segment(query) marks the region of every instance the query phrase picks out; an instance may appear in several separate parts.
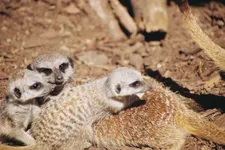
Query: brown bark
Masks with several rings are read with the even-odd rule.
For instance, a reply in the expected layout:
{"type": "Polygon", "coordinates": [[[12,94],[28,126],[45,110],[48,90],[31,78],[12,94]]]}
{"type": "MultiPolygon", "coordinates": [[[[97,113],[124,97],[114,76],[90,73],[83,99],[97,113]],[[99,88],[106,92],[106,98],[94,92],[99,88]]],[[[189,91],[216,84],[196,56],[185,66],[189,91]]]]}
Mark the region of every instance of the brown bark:
{"type": "Polygon", "coordinates": [[[163,32],[167,32],[168,26],[168,20],[167,7],[166,0],[131,0],[131,2],[133,9],[135,17],[135,20],[139,30],[148,32],[154,32],[158,31],[163,32]]]}
{"type": "Polygon", "coordinates": [[[112,7],[114,12],[116,16],[119,20],[120,22],[130,33],[135,34],[137,33],[137,27],[133,19],[129,14],[127,10],[126,10],[124,6],[122,6],[120,2],[117,0],[110,0],[111,7],[112,7]]]}
{"type": "Polygon", "coordinates": [[[107,0],[89,0],[89,3],[91,7],[96,13],[99,18],[101,18],[101,19],[103,23],[108,29],[108,34],[111,39],[116,41],[124,39],[126,39],[126,37],[124,33],[122,31],[117,20],[116,19],[113,13],[111,7],[110,9],[109,1],[107,0]]]}

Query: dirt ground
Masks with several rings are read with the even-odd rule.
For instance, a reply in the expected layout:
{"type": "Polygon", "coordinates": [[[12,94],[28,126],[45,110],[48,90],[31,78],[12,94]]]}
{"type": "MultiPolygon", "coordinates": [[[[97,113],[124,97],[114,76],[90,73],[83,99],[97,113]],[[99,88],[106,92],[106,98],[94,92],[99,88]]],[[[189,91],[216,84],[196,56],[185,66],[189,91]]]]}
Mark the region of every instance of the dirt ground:
{"type": "MultiPolygon", "coordinates": [[[[178,8],[173,1],[168,2],[169,27],[168,32],[164,38],[160,33],[148,34],[139,33],[135,36],[129,37],[125,41],[114,42],[107,38],[107,33],[102,25],[98,24],[98,19],[95,15],[87,17],[87,10],[73,9],[69,9],[74,6],[69,1],[65,1],[60,7],[56,8],[54,2],[49,0],[30,0],[18,1],[2,0],[0,3],[0,96],[2,99],[7,92],[8,78],[11,73],[24,68],[37,56],[44,53],[56,51],[63,51],[69,54],[75,60],[76,74],[76,78],[83,78],[88,77],[93,78],[97,78],[104,75],[109,71],[119,66],[133,66],[143,73],[152,77],[163,83],[173,91],[193,100],[192,104],[193,108],[199,111],[204,110],[204,114],[219,125],[224,127],[225,117],[222,113],[225,111],[225,88],[224,75],[204,53],[191,39],[183,25],[180,13],[178,8]]],[[[220,1],[200,1],[191,3],[192,11],[202,29],[218,44],[222,47],[225,47],[225,42],[223,37],[225,37],[225,3],[220,1]]],[[[189,136],[183,150],[207,150],[216,149],[221,150],[225,148],[212,142],[189,136]]],[[[132,150],[137,148],[121,147],[116,149],[132,150]]],[[[97,149],[92,146],[92,150],[97,149]]]]}

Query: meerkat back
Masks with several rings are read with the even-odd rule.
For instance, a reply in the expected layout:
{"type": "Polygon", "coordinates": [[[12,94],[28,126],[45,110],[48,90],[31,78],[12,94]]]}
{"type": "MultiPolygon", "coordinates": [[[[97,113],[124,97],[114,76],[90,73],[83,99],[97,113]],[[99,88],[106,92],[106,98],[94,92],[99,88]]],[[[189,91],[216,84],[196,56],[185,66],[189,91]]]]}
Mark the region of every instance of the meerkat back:
{"type": "MultiPolygon", "coordinates": [[[[128,96],[133,94],[137,94],[146,90],[147,85],[145,83],[140,73],[134,69],[126,68],[118,68],[106,77],[97,80],[90,83],[69,89],[64,93],[59,95],[58,99],[49,102],[43,109],[39,117],[35,121],[32,126],[31,133],[35,138],[37,142],[37,147],[39,144],[40,149],[44,146],[50,149],[54,149],[65,146],[67,142],[67,140],[73,138],[74,142],[80,143],[83,138],[89,139],[92,134],[92,123],[99,119],[104,117],[114,112],[118,112],[122,110],[126,106],[124,106],[122,97],[128,96]]],[[[72,149],[79,149],[80,147],[73,146],[72,149]]]]}

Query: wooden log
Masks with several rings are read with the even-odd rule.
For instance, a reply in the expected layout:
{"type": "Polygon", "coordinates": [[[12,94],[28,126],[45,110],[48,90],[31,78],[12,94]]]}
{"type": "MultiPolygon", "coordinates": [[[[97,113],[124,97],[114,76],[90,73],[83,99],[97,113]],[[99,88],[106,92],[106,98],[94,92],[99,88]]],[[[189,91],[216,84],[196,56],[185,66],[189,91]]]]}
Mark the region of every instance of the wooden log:
{"type": "Polygon", "coordinates": [[[131,2],[133,9],[136,23],[140,31],[146,31],[147,33],[152,32],[158,32],[156,31],[163,32],[167,32],[168,26],[168,22],[167,5],[167,1],[165,0],[131,0],[131,2]]]}
{"type": "Polygon", "coordinates": [[[96,13],[98,17],[100,17],[103,23],[108,29],[108,35],[112,40],[117,41],[121,40],[126,39],[126,37],[125,35],[122,31],[117,20],[116,19],[113,13],[111,7],[110,9],[109,1],[107,0],[89,0],[89,3],[91,7],[96,13]]]}
{"type": "Polygon", "coordinates": [[[121,4],[118,0],[110,0],[110,3],[113,10],[116,16],[119,20],[120,22],[124,27],[125,28],[126,28],[128,32],[132,34],[136,34],[137,32],[137,27],[133,19],[129,14],[125,7],[122,5],[121,4]]]}

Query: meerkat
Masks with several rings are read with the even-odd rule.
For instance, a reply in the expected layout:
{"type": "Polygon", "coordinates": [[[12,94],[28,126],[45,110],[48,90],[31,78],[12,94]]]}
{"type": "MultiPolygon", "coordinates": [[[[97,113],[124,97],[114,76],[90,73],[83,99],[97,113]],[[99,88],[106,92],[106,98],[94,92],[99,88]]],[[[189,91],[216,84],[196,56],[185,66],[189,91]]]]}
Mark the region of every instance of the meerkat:
{"type": "Polygon", "coordinates": [[[178,0],[178,5],[180,10],[183,15],[183,17],[185,25],[189,32],[192,38],[204,51],[215,63],[221,70],[225,71],[225,49],[221,48],[220,46],[216,44],[210,39],[208,35],[205,34],[199,26],[194,17],[190,9],[188,2],[188,0],[178,0]]]}
{"type": "Polygon", "coordinates": [[[219,144],[225,144],[225,131],[209,121],[205,119],[199,114],[187,108],[184,101],[180,100],[179,96],[171,91],[160,86],[156,81],[152,80],[151,84],[152,88],[146,92],[142,98],[146,103],[138,107],[134,107],[126,110],[117,115],[110,116],[103,119],[93,124],[93,136],[92,143],[99,147],[120,146],[150,147],[156,148],[160,148],[170,150],[180,150],[184,144],[186,136],[192,134],[206,139],[211,140],[219,144]]]}
{"type": "Polygon", "coordinates": [[[22,142],[27,145],[32,145],[36,143],[32,136],[25,132],[29,124],[40,112],[40,108],[36,101],[37,98],[45,97],[49,93],[54,89],[54,85],[44,82],[42,76],[38,73],[28,70],[24,70],[16,73],[11,76],[10,75],[10,79],[8,91],[8,95],[5,99],[1,101],[0,110],[1,114],[0,119],[0,135],[4,135],[10,138],[14,138],[22,142]]]}
{"type": "Polygon", "coordinates": [[[62,90],[66,82],[72,81],[72,76],[74,73],[74,63],[72,59],[61,53],[55,52],[54,53],[50,53],[41,55],[34,59],[32,63],[26,67],[30,70],[40,73],[46,81],[47,82],[56,85],[55,89],[53,93],[50,94],[54,95],[58,95],[62,90]]]}
{"type": "MultiPolygon", "coordinates": [[[[134,94],[138,94],[147,90],[149,86],[142,77],[141,73],[131,68],[122,67],[113,71],[107,76],[89,83],[68,89],[63,91],[60,95],[56,100],[48,102],[42,110],[39,116],[33,122],[31,130],[31,135],[36,139],[36,145],[25,147],[21,147],[18,149],[35,149],[40,150],[44,149],[48,150],[55,149],[77,149],[75,150],[83,149],[90,146],[90,144],[83,142],[88,139],[92,139],[92,124],[96,121],[109,115],[113,113],[117,113],[126,107],[124,101],[125,97],[134,94]],[[72,138],[73,140],[68,148],[67,141],[72,138]]],[[[6,146],[1,145],[0,148],[5,149],[16,149],[18,148],[6,146]]]]}

